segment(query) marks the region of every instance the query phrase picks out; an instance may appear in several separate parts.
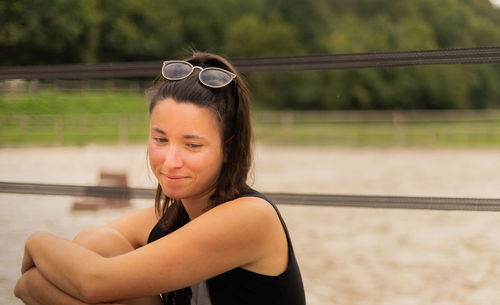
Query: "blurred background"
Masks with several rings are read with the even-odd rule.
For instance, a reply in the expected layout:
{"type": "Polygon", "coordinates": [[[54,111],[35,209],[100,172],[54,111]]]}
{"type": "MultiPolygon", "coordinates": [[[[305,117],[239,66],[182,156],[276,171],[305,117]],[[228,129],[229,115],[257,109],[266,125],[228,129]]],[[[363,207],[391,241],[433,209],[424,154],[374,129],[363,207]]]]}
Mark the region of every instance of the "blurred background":
{"type": "MultiPolygon", "coordinates": [[[[454,64],[379,68],[244,73],[253,97],[253,117],[257,146],[253,185],[264,192],[500,198],[500,104],[500,64],[454,64]]],[[[158,76],[162,61],[187,57],[194,50],[215,52],[234,60],[265,57],[468,48],[500,46],[500,7],[494,0],[421,0],[399,1],[377,0],[262,0],[248,1],[226,0],[121,0],[48,0],[4,0],[0,2],[0,70],[78,64],[158,62],[158,76]]],[[[309,304],[499,304],[500,248],[498,215],[493,212],[458,212],[292,206],[280,205],[296,244],[309,304]]],[[[145,147],[148,132],[147,91],[155,77],[89,77],[0,79],[0,181],[93,185],[98,184],[100,172],[125,173],[129,187],[155,187],[155,181],[148,168],[145,147]]],[[[130,208],[73,211],[74,197],[0,194],[0,239],[7,245],[0,255],[0,304],[18,304],[11,292],[17,278],[24,240],[34,230],[48,230],[69,238],[85,227],[103,224],[135,208],[151,205],[151,201],[135,200],[130,208]]]]}
{"type": "MultiPolygon", "coordinates": [[[[496,46],[500,40],[500,10],[487,0],[474,1],[458,0],[435,1],[419,0],[394,3],[384,0],[342,1],[256,1],[248,2],[228,0],[184,1],[125,0],[120,2],[103,0],[73,1],[56,0],[48,1],[1,1],[0,6],[0,45],[2,54],[0,64],[4,67],[18,66],[159,61],[190,56],[191,50],[213,51],[232,59],[319,54],[334,54],[496,46]]],[[[245,73],[251,88],[258,138],[263,141],[304,142],[357,145],[407,145],[498,146],[499,114],[495,111],[500,105],[500,86],[495,85],[500,76],[500,66],[496,64],[474,65],[430,65],[393,68],[245,73]],[[303,115],[304,111],[321,111],[323,115],[303,115]],[[414,110],[447,110],[430,114],[414,110]],[[349,111],[349,115],[335,115],[334,111],[349,111]],[[373,111],[369,116],[360,111],[373,111]]],[[[0,145],[14,145],[39,142],[60,144],[81,145],[92,142],[141,141],[147,129],[145,89],[152,85],[152,78],[89,79],[76,75],[74,79],[16,79],[0,81],[0,145]]]]}

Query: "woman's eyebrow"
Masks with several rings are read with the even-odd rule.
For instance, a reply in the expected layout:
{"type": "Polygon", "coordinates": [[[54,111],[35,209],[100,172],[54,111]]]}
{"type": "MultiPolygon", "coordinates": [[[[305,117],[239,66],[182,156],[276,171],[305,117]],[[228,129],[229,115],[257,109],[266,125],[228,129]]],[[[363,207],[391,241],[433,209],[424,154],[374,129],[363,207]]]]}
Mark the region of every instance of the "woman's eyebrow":
{"type": "MultiPolygon", "coordinates": [[[[198,135],[192,134],[188,134],[183,136],[184,139],[190,139],[207,140],[203,137],[198,135]]],[[[166,135],[166,132],[159,128],[155,127],[152,128],[152,130],[159,133],[163,135],[166,135]]]]}
{"type": "Polygon", "coordinates": [[[157,132],[163,135],[166,135],[166,133],[162,130],[158,128],[154,127],[153,126],[152,130],[157,132]]]}
{"type": "Polygon", "coordinates": [[[197,135],[191,135],[187,134],[189,135],[184,135],[183,138],[188,139],[194,139],[205,140],[205,138],[201,136],[197,135]]]}

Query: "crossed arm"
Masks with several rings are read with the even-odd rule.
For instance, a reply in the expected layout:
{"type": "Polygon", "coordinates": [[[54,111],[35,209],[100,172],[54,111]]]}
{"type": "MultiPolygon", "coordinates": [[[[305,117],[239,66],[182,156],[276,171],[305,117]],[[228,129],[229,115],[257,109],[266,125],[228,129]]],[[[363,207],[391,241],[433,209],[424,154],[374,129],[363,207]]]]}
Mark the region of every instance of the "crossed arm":
{"type": "MultiPolygon", "coordinates": [[[[150,224],[146,223],[141,224],[146,230],[153,225],[157,218],[146,217],[144,216],[153,214],[146,209],[131,214],[121,218],[105,227],[99,227],[86,229],[81,232],[74,238],[73,243],[89,249],[104,257],[109,257],[119,255],[134,250],[132,243],[137,247],[146,242],[138,237],[145,233],[136,232],[135,236],[126,230],[124,225],[138,222],[150,219],[150,224]]],[[[17,283],[14,291],[15,295],[28,305],[84,305],[89,304],[68,294],[57,287],[47,280],[40,272],[36,266],[23,273],[17,283]]],[[[116,302],[114,304],[161,304],[160,296],[152,296],[146,298],[116,302]]]]}
{"type": "MultiPolygon", "coordinates": [[[[88,304],[64,292],[47,280],[40,272],[37,267],[33,267],[23,273],[15,288],[15,293],[26,305],[84,305],[88,304]]],[[[128,241],[118,232],[109,228],[103,227],[101,228],[95,228],[84,230],[77,235],[73,242],[92,250],[101,255],[108,256],[118,255],[133,250],[128,241]]],[[[114,304],[154,304],[158,305],[161,304],[159,296],[153,296],[134,300],[124,300],[114,304]]]]}
{"type": "Polygon", "coordinates": [[[154,242],[117,256],[105,257],[73,242],[56,237],[48,233],[35,233],[27,240],[22,270],[28,277],[32,266],[51,283],[66,294],[85,303],[96,303],[154,295],[188,286],[239,266],[267,273],[280,273],[273,269],[277,260],[282,267],[286,265],[286,242],[281,224],[271,206],[258,199],[241,198],[237,208],[234,203],[223,204],[207,212],[175,232],[154,242]],[[276,252],[276,244],[282,245],[285,250],[276,252]]]}
{"type": "MultiPolygon", "coordinates": [[[[32,267],[24,272],[18,281],[14,291],[15,295],[28,305],[87,305],[88,303],[82,301],[64,292],[47,280],[40,272],[37,267],[32,267]]],[[[96,228],[91,228],[81,231],[72,242],[89,249],[105,257],[109,257],[119,255],[133,250],[133,248],[128,240],[118,231],[110,227],[100,227],[96,228]]],[[[137,304],[145,304],[158,305],[162,304],[159,296],[152,296],[144,298],[119,301],[113,304],[126,304],[130,305],[137,304]]]]}

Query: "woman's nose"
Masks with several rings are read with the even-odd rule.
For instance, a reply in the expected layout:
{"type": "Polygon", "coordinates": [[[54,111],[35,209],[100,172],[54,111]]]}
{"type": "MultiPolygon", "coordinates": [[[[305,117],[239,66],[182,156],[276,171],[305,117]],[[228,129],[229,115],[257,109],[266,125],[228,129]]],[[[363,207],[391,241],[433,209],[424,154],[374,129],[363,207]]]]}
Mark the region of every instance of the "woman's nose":
{"type": "Polygon", "coordinates": [[[170,169],[182,167],[182,163],[183,164],[179,148],[177,146],[173,145],[168,145],[170,146],[166,149],[165,156],[164,165],[168,168],[170,169]]]}

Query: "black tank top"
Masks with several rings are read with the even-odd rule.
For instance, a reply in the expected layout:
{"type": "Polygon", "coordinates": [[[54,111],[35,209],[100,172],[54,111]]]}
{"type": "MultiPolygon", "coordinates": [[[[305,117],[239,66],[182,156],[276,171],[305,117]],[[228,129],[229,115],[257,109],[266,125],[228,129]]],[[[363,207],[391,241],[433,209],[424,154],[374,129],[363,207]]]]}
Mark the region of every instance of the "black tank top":
{"type": "MultiPolygon", "coordinates": [[[[281,274],[277,276],[269,276],[255,273],[239,267],[216,276],[206,281],[212,305],[305,305],[305,295],[301,276],[294,252],[289,234],[284,221],[275,205],[261,193],[251,189],[239,197],[256,197],[264,199],[272,205],[278,216],[285,231],[288,244],[288,264],[286,270],[281,274]]],[[[189,287],[162,295],[164,304],[169,305],[179,305],[190,304],[191,291],[190,286],[189,287]]],[[[168,234],[159,221],[151,232],[148,239],[148,243],[152,242],[168,234]]]]}

